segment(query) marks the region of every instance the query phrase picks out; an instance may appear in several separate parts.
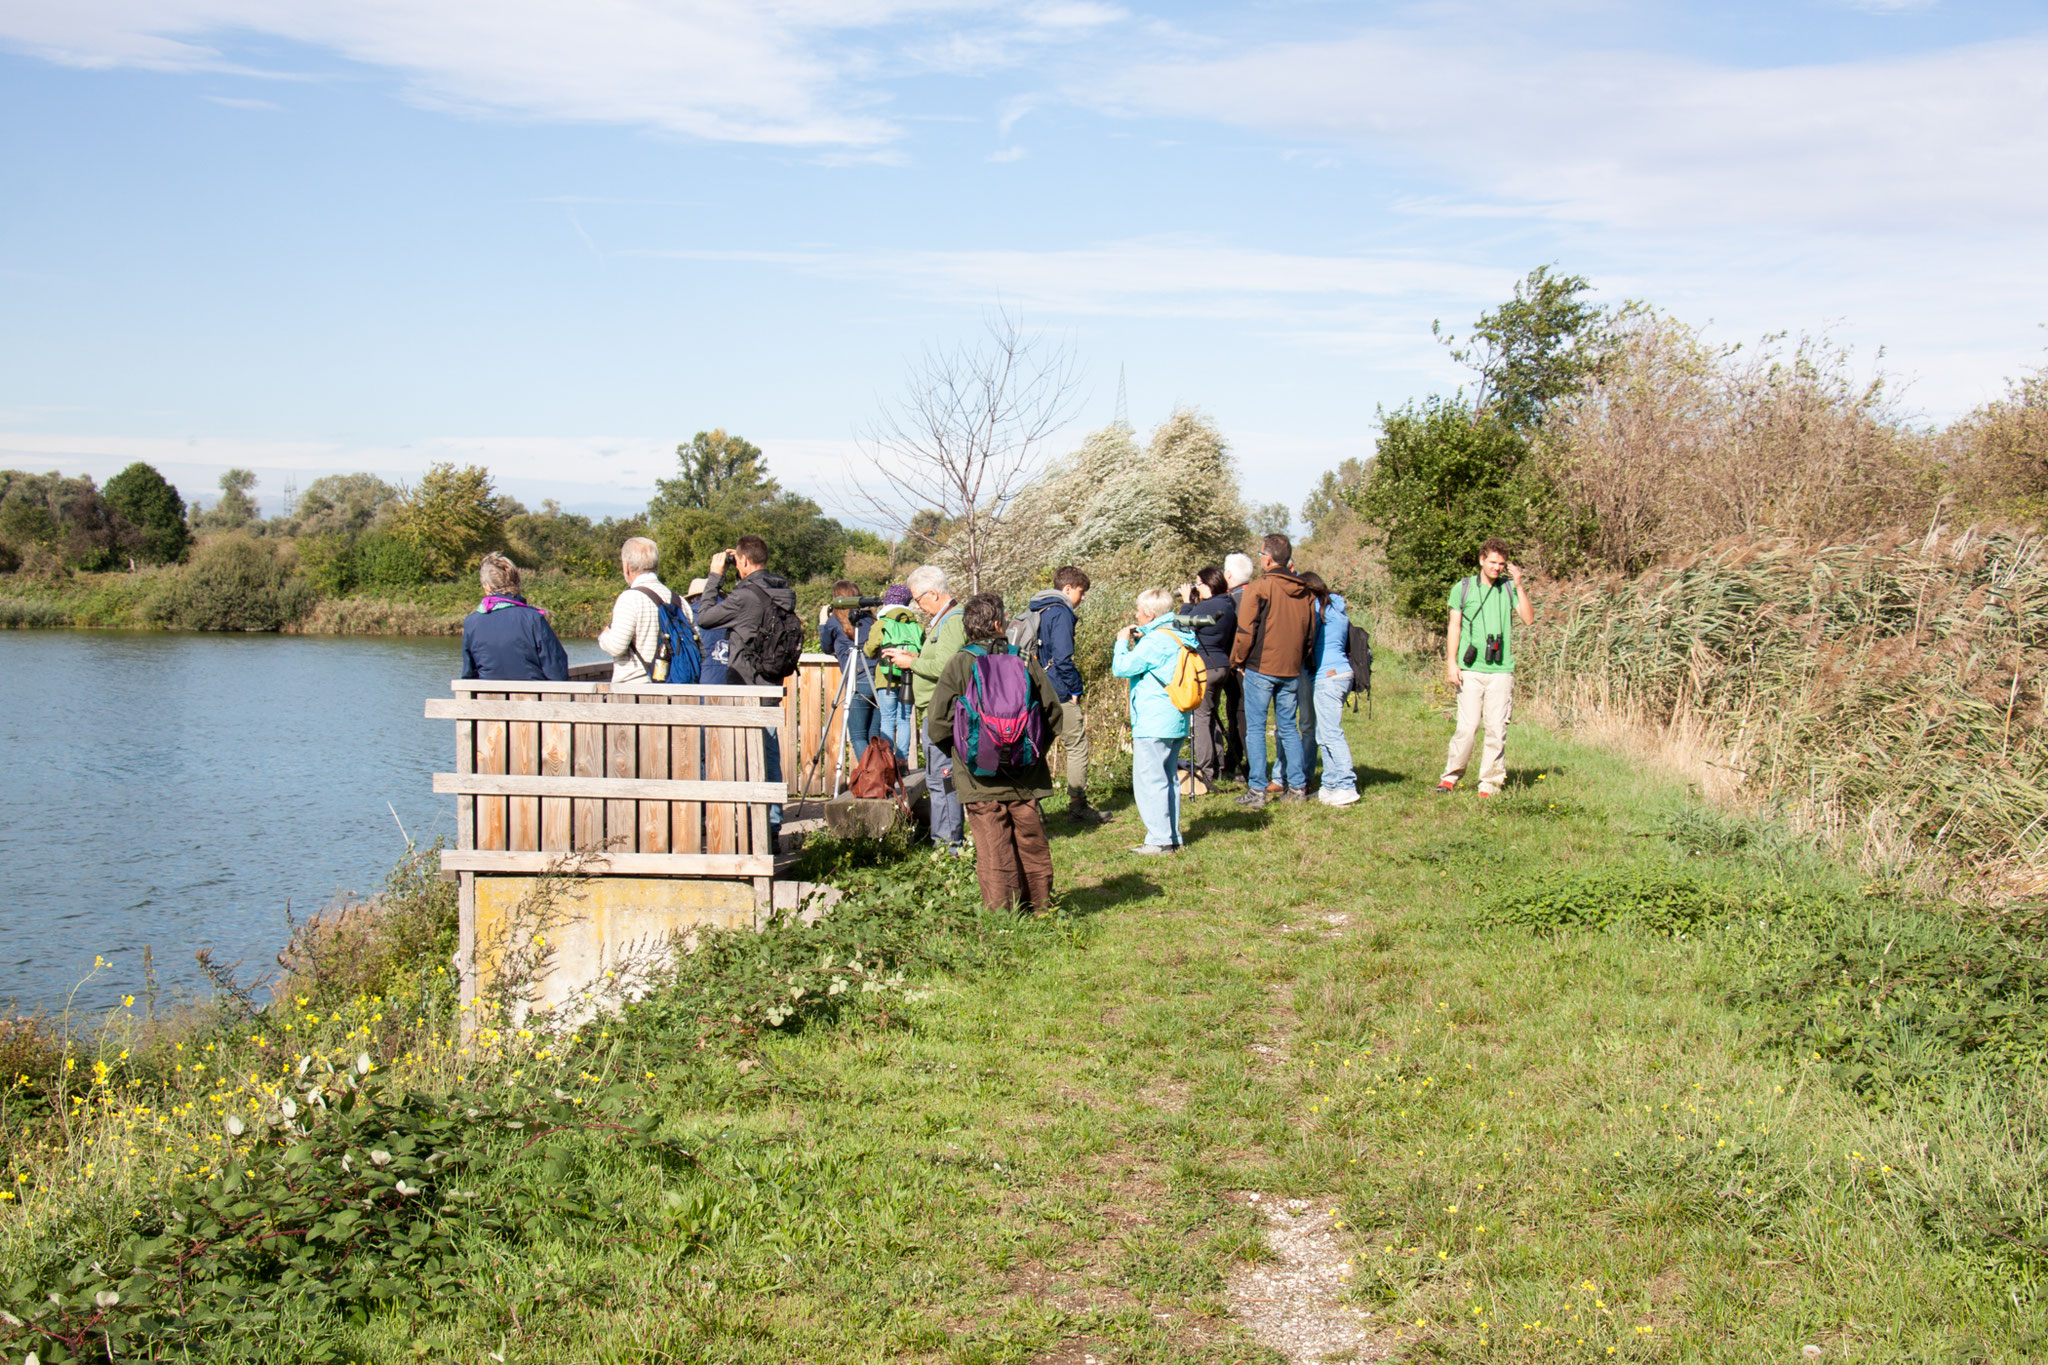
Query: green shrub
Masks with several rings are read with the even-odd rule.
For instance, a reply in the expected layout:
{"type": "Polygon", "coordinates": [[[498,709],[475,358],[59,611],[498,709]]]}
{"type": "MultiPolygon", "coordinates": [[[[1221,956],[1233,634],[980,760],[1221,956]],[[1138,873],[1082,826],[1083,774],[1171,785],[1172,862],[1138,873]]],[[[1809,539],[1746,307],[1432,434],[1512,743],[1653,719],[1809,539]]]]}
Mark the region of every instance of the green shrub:
{"type": "Polygon", "coordinates": [[[299,537],[295,542],[301,574],[324,597],[343,596],[354,587],[356,577],[355,546],[347,535],[340,533],[326,533],[299,537]]]}
{"type": "Polygon", "coordinates": [[[432,576],[427,556],[416,544],[385,533],[373,533],[356,542],[352,559],[352,587],[369,592],[416,587],[429,582],[432,576]]]}
{"type": "Polygon", "coordinates": [[[200,547],[181,571],[164,577],[147,613],[154,621],[180,628],[217,631],[275,631],[298,619],[310,606],[316,594],[295,572],[290,558],[273,542],[260,542],[240,533],[219,536],[200,547]]]}

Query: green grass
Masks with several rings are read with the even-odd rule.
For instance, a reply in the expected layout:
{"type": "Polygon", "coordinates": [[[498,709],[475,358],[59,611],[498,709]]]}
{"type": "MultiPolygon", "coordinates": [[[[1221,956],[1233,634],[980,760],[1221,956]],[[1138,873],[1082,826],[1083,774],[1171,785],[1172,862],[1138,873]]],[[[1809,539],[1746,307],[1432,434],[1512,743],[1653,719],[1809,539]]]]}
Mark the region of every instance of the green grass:
{"type": "MultiPolygon", "coordinates": [[[[1376,717],[1349,723],[1364,799],[1348,810],[1278,805],[1248,816],[1222,796],[1190,807],[1188,854],[1174,861],[1128,857],[1136,817],[1054,842],[1067,916],[1044,924],[977,914],[965,869],[916,854],[851,874],[859,893],[816,930],[720,945],[642,1007],[570,1044],[508,1040],[496,1059],[459,1070],[432,1029],[403,1039],[421,1088],[488,1105],[468,1157],[493,1208],[526,1209],[547,1190],[583,1209],[492,1234],[450,1218],[459,1291],[353,1323],[310,1300],[241,1344],[250,1357],[292,1359],[314,1338],[352,1359],[584,1361],[1274,1361],[1232,1323],[1224,1284],[1264,1243],[1246,1191],[1340,1209],[1356,1300],[1375,1314],[1394,1359],[1720,1361],[1795,1359],[1811,1343],[1833,1360],[2015,1362],[2042,1358],[2044,1083],[2024,1031],[1934,1027],[1943,971],[1996,975],[2000,928],[1886,900],[1790,840],[1708,814],[1641,766],[1518,725],[1504,797],[1432,794],[1447,728],[1437,689],[1387,667],[1376,717]],[[538,1084],[656,1117],[657,1153],[593,1128],[543,1143],[492,1126],[538,1084]],[[764,1003],[800,988],[811,1003],[769,1029],[764,1003]],[[1911,924],[1921,937],[1903,958],[1870,933],[1911,924]],[[1874,1060],[1903,1070],[1882,1086],[1861,1076],[1874,1060]],[[880,986],[832,993],[834,978],[880,986]]],[[[106,1254],[148,1190],[56,1187],[0,1236],[11,1280],[55,1241],[74,1259],[106,1254]]],[[[348,1057],[373,1027],[348,1004],[318,1026],[322,1048],[348,1057]]]]}

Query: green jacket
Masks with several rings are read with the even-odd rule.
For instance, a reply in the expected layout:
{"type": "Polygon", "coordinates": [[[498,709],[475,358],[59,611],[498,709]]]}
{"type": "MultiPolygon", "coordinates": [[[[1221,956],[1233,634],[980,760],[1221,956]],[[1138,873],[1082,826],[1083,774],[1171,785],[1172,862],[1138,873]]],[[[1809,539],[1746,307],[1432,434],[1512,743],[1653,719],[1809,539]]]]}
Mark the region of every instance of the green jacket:
{"type": "MultiPolygon", "coordinates": [[[[964,761],[953,761],[951,782],[963,803],[981,801],[1029,801],[1051,795],[1052,785],[1047,758],[1043,752],[1031,768],[999,777],[977,778],[964,761]]],[[[953,735],[953,703],[970,682],[976,657],[957,648],[935,686],[929,728],[934,743],[950,754],[953,735]]],[[[1048,734],[1047,749],[1063,735],[1063,710],[1055,688],[1045,670],[1035,662],[1027,663],[1034,691],[1042,710],[1048,734]]],[[[990,645],[990,653],[1009,652],[1006,642],[990,645]]]]}
{"type": "Polygon", "coordinates": [[[955,599],[947,609],[926,626],[922,648],[910,666],[914,703],[921,713],[928,710],[936,682],[945,667],[966,642],[961,600],[955,599]]]}

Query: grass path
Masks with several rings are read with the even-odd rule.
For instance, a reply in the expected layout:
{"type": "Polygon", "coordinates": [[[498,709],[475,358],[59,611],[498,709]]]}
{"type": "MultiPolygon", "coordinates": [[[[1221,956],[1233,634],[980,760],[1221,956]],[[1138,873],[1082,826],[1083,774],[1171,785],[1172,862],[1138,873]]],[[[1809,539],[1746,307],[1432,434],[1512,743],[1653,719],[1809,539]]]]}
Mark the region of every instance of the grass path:
{"type": "Polygon", "coordinates": [[[901,1026],[774,1039],[755,1060],[663,1077],[679,1134],[718,1178],[717,1193],[673,1197],[675,1234],[600,1262],[537,1251],[505,1268],[488,1314],[384,1345],[394,1359],[491,1349],[512,1360],[1225,1362],[1276,1360],[1230,1314],[1225,1283],[1266,1247],[1250,1192],[1334,1212],[1356,1303],[1375,1313],[1376,1353],[1406,1360],[1794,1361],[1809,1344],[1831,1359],[2019,1362],[2048,1350],[2029,1297],[1929,1240],[1889,1182],[1888,1153],[1926,1135],[1905,1118],[1882,1116],[1770,1050],[1702,983],[1700,950],[1659,938],[1482,928],[1475,909],[1498,885],[1550,866],[1672,859],[1657,829],[1686,799],[1670,782],[1525,726],[1514,732],[1511,792],[1490,803],[1429,792],[1446,729],[1433,699],[1414,681],[1393,677],[1373,718],[1350,721],[1364,800],[1346,812],[1294,805],[1249,816],[1222,797],[1192,807],[1188,855],[1174,862],[1127,857],[1136,817],[1055,843],[1073,930],[1014,974],[939,986],[901,1026]],[[516,1326],[479,1342],[482,1320],[516,1326]]]}

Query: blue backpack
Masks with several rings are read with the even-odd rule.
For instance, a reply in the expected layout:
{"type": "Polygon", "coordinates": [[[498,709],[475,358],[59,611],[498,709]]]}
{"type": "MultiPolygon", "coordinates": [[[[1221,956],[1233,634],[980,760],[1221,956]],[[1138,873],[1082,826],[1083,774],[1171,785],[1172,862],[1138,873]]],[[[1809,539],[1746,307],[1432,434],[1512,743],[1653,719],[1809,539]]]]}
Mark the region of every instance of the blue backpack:
{"type": "Polygon", "coordinates": [[[691,619],[687,616],[680,596],[665,602],[651,587],[639,586],[634,589],[644,594],[657,605],[659,632],[654,658],[647,663],[648,680],[657,683],[689,685],[697,683],[701,675],[701,655],[691,619]]]}

